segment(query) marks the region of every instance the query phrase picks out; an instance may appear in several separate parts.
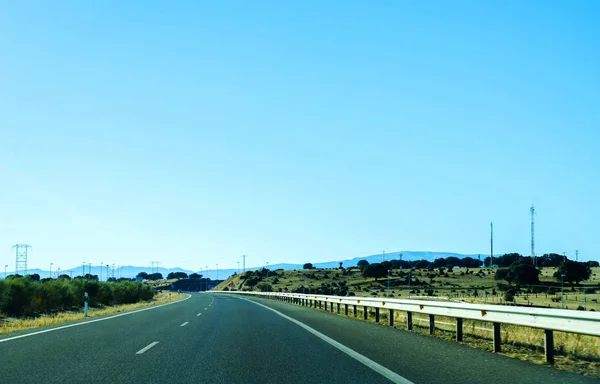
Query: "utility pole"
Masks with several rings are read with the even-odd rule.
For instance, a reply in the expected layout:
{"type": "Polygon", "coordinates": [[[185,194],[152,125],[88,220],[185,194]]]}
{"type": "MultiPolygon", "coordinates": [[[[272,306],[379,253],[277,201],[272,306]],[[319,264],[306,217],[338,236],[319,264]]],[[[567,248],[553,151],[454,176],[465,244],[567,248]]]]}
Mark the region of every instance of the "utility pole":
{"type": "Polygon", "coordinates": [[[6,279],[7,275],[7,269],[8,265],[5,265],[4,268],[4,279],[6,279]]]}
{"type": "Polygon", "coordinates": [[[387,298],[391,297],[390,296],[390,281],[391,267],[388,271],[388,283],[387,298]]]}
{"type": "Polygon", "coordinates": [[[240,263],[238,260],[237,265],[237,273],[239,276],[240,270],[240,263]]]}
{"type": "Polygon", "coordinates": [[[386,261],[385,260],[385,250],[383,250],[382,253],[382,262],[386,261]]]}
{"type": "Polygon", "coordinates": [[[86,264],[85,260],[82,264],[82,277],[85,277],[85,266],[86,264]]]}
{"type": "Polygon", "coordinates": [[[576,261],[578,261],[578,257],[579,251],[577,250],[575,251],[576,261]]]}
{"type": "Polygon", "coordinates": [[[49,278],[52,278],[52,267],[53,263],[51,261],[49,268],[49,278]]]}
{"type": "Polygon", "coordinates": [[[102,261],[101,264],[100,273],[100,277],[99,281],[102,281],[102,273],[103,265],[104,265],[102,261]]]}
{"type": "Polygon", "coordinates": [[[243,263],[243,272],[245,272],[245,265],[246,255],[242,255],[243,263]]]}
{"type": "Polygon", "coordinates": [[[16,261],[15,274],[20,274],[24,277],[27,273],[27,265],[28,249],[32,247],[26,244],[16,244],[12,247],[16,249],[16,261]]]}

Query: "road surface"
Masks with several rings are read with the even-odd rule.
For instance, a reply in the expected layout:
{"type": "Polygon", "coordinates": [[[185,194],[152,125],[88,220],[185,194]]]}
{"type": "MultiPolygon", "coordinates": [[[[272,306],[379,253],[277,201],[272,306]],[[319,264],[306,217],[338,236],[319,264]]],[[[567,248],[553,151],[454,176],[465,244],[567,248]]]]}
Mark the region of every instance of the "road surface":
{"type": "Polygon", "coordinates": [[[71,323],[66,327],[41,328],[0,337],[0,383],[228,383],[391,383],[503,383],[599,383],[594,379],[505,357],[459,344],[311,309],[260,298],[247,299],[220,294],[194,293],[184,301],[127,314],[71,323]]]}

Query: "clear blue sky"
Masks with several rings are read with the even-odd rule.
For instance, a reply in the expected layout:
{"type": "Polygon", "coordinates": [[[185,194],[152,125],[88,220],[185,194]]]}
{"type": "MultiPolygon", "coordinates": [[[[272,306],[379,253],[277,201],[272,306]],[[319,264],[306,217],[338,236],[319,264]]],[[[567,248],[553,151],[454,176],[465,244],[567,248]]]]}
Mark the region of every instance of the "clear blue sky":
{"type": "Polygon", "coordinates": [[[32,244],[28,266],[47,269],[50,262],[65,269],[84,262],[147,265],[154,259],[166,267],[236,267],[242,253],[248,255],[247,264],[338,260],[386,251],[417,250],[489,253],[489,222],[495,222],[495,251],[530,254],[529,206],[536,204],[536,253],[580,251],[580,259],[599,259],[598,238],[600,171],[600,5],[594,1],[252,1],[97,1],[1,1],[0,12],[0,263],[14,267],[13,243],[32,244]]]}

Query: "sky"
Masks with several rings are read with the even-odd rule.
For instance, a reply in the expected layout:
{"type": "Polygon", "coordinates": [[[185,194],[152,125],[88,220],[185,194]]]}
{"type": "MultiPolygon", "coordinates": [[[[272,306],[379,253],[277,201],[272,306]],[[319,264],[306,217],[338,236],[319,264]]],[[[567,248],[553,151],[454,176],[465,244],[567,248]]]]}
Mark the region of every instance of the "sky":
{"type": "Polygon", "coordinates": [[[530,253],[530,205],[536,206],[536,254],[580,251],[580,260],[600,259],[597,238],[600,207],[597,196],[600,185],[600,3],[593,1],[262,1],[0,1],[0,263],[14,269],[16,243],[30,244],[29,268],[72,268],[84,262],[142,266],[158,260],[162,266],[198,270],[206,265],[233,269],[246,253],[246,265],[331,261],[401,250],[489,253],[491,220],[494,224],[494,253],[530,253]]]}

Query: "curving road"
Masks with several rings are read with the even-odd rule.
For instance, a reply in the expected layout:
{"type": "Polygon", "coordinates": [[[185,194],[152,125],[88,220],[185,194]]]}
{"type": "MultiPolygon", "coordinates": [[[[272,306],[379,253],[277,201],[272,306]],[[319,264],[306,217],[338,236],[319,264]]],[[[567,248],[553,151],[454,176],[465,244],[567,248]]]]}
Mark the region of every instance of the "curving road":
{"type": "Polygon", "coordinates": [[[265,299],[248,299],[224,295],[200,293],[192,295],[184,301],[140,311],[73,323],[65,326],[32,330],[0,337],[0,383],[213,383],[390,383],[521,383],[598,383],[594,379],[512,359],[459,344],[310,309],[265,299]]]}

